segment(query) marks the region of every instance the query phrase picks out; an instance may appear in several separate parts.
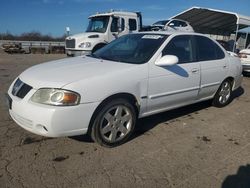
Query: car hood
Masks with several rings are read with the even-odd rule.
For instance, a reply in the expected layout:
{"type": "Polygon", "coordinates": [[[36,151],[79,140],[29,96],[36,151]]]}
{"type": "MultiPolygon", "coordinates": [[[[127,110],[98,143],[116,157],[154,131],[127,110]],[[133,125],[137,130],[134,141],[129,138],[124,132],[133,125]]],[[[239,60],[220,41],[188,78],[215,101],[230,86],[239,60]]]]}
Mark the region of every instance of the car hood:
{"type": "Polygon", "coordinates": [[[68,58],[50,62],[37,65],[30,68],[23,72],[19,77],[22,81],[36,89],[41,88],[48,87],[57,88],[61,88],[66,85],[81,80],[86,80],[90,79],[94,77],[101,77],[107,74],[117,72],[121,72],[136,66],[136,65],[125,63],[121,63],[117,62],[98,59],[85,56],[79,56],[81,57],[68,58]]]}

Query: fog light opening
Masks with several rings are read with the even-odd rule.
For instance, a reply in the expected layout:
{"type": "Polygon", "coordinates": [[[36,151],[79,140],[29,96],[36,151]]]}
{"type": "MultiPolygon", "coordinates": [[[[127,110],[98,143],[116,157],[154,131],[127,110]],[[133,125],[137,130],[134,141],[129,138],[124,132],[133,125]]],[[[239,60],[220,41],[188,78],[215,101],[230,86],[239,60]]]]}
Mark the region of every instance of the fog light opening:
{"type": "Polygon", "coordinates": [[[36,127],[37,131],[38,131],[42,134],[47,134],[48,132],[48,128],[47,130],[46,126],[39,124],[37,124],[36,127]]]}

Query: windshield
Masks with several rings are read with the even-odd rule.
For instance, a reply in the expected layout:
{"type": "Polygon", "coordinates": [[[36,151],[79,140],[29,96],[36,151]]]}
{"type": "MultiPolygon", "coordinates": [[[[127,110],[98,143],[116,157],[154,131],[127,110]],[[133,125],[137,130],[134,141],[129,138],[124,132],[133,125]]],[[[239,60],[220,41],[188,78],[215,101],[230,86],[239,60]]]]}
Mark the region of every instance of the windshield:
{"type": "Polygon", "coordinates": [[[88,28],[87,28],[86,32],[97,32],[104,33],[106,31],[108,24],[109,20],[109,16],[103,16],[99,17],[92,17],[89,22],[88,28]]]}
{"type": "Polygon", "coordinates": [[[113,41],[109,44],[98,50],[92,54],[92,57],[99,58],[106,60],[108,60],[127,63],[138,64],[146,63],[154,54],[165,40],[167,37],[167,35],[155,34],[129,34],[131,35],[126,35],[119,38],[113,41]]]}
{"type": "Polygon", "coordinates": [[[166,23],[170,20],[164,20],[156,22],[152,25],[166,25],[166,23]]]}

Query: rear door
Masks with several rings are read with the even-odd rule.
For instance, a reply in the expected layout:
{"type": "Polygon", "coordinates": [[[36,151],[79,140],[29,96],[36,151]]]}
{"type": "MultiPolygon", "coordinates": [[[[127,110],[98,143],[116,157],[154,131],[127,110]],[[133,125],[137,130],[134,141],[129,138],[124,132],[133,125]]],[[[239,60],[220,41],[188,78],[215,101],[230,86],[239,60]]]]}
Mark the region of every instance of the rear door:
{"type": "Polygon", "coordinates": [[[224,79],[228,70],[228,62],[225,55],[224,51],[212,40],[207,37],[203,36],[198,36],[198,34],[195,38],[196,43],[197,59],[200,63],[201,71],[201,84],[198,99],[208,98],[214,95],[214,94],[217,90],[224,79]]]}

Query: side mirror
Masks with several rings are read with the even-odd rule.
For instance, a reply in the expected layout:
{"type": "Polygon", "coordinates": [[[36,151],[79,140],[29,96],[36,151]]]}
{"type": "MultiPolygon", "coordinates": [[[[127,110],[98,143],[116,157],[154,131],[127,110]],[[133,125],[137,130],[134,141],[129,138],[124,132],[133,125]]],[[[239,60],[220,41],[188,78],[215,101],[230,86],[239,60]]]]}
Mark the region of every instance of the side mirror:
{"type": "Polygon", "coordinates": [[[119,34],[121,31],[122,33],[122,18],[119,17],[118,19],[117,26],[119,34]]]}
{"type": "Polygon", "coordinates": [[[162,67],[167,66],[171,66],[177,64],[179,61],[178,57],[173,55],[166,55],[162,57],[155,62],[155,65],[162,67]]]}

